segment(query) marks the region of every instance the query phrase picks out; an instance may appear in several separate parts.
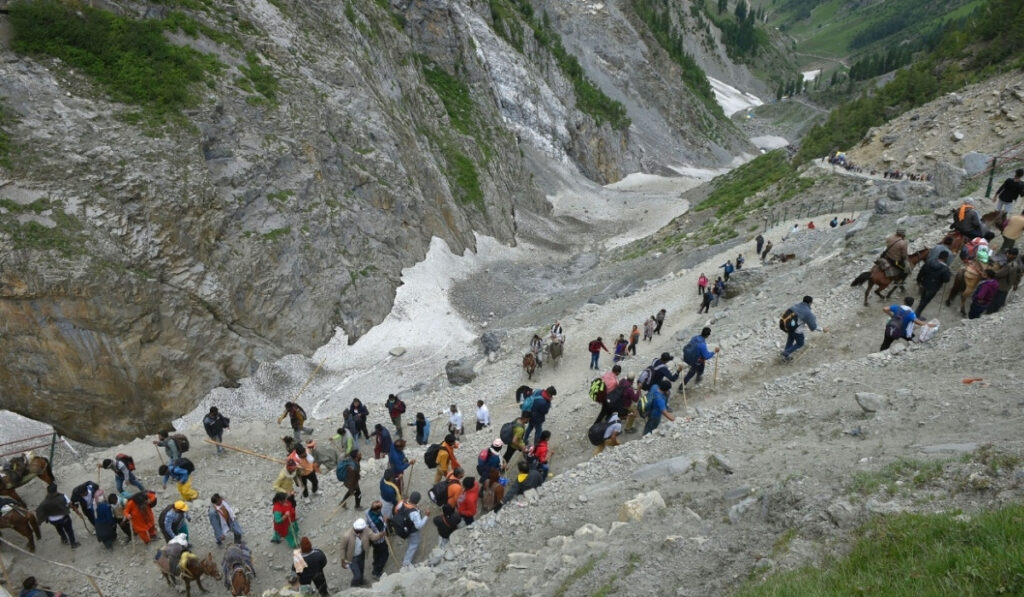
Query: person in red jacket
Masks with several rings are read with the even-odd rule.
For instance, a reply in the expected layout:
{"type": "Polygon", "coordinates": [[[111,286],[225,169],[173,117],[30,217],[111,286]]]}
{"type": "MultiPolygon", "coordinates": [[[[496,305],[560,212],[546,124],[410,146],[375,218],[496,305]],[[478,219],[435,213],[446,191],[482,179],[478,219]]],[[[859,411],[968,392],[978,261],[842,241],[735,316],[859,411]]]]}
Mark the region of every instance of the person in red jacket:
{"type": "Polygon", "coordinates": [[[463,493],[457,500],[457,509],[463,520],[467,526],[473,523],[478,510],[478,501],[480,486],[473,477],[467,477],[462,480],[463,493]]]}
{"type": "Polygon", "coordinates": [[[601,350],[609,352],[608,348],[604,344],[601,337],[598,337],[589,343],[588,347],[591,357],[590,368],[592,369],[599,370],[598,362],[601,350]]]}

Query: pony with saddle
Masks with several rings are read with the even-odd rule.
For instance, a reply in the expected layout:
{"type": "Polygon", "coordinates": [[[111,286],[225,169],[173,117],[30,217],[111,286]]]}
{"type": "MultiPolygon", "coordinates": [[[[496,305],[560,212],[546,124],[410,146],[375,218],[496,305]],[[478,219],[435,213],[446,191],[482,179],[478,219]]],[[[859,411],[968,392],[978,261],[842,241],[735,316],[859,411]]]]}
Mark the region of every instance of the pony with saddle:
{"type": "Polygon", "coordinates": [[[246,596],[250,594],[251,581],[256,576],[252,560],[251,550],[243,543],[231,544],[225,552],[222,562],[222,571],[226,588],[230,589],[232,597],[246,596]]]}
{"type": "Polygon", "coordinates": [[[544,351],[546,359],[552,366],[552,367],[557,369],[563,354],[563,349],[564,345],[562,341],[557,339],[553,336],[549,343],[545,347],[544,351]]]}
{"type": "Polygon", "coordinates": [[[6,461],[0,462],[0,496],[6,496],[13,499],[23,506],[28,506],[17,493],[16,489],[28,483],[33,479],[38,478],[46,485],[53,484],[55,480],[50,461],[46,458],[29,453],[16,456],[6,461]]]}
{"type": "Polygon", "coordinates": [[[528,379],[532,380],[532,376],[536,370],[537,364],[536,358],[532,352],[530,352],[525,354],[522,361],[522,365],[523,369],[528,375],[528,379]]]}
{"type": "Polygon", "coordinates": [[[929,252],[927,247],[907,256],[907,267],[905,271],[890,265],[886,259],[879,257],[870,271],[863,272],[852,281],[851,287],[856,287],[868,281],[864,296],[864,305],[868,306],[868,297],[873,287],[878,298],[884,300],[890,297],[897,288],[901,288],[905,290],[904,283],[906,279],[917,265],[926,258],[929,252]],[[884,297],[881,292],[892,283],[892,287],[884,297]]]}
{"type": "Polygon", "coordinates": [[[202,586],[200,578],[204,575],[212,576],[215,580],[222,580],[222,575],[213,558],[212,553],[201,559],[193,553],[187,550],[187,543],[183,534],[174,538],[165,546],[159,549],[154,557],[154,563],[163,575],[169,586],[174,587],[179,577],[185,581],[186,597],[191,597],[191,583],[195,582],[202,592],[209,592],[202,586]]]}
{"type": "Polygon", "coordinates": [[[28,542],[27,547],[30,553],[35,553],[35,539],[41,539],[40,527],[35,514],[13,499],[8,497],[0,497],[0,529],[11,529],[25,537],[28,542]]]}

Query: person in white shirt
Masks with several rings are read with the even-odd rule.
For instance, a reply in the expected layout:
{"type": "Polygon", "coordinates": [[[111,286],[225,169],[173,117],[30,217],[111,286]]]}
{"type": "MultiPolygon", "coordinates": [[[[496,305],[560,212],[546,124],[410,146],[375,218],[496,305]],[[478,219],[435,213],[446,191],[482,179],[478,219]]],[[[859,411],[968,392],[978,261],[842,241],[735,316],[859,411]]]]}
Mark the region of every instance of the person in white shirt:
{"type": "Polygon", "coordinates": [[[476,414],[476,431],[479,431],[486,427],[490,427],[489,411],[483,400],[478,400],[477,405],[478,406],[476,414]]]}
{"type": "Polygon", "coordinates": [[[449,425],[449,432],[459,436],[463,435],[464,431],[463,426],[463,417],[461,413],[458,409],[457,405],[453,404],[450,406],[449,425]]]}

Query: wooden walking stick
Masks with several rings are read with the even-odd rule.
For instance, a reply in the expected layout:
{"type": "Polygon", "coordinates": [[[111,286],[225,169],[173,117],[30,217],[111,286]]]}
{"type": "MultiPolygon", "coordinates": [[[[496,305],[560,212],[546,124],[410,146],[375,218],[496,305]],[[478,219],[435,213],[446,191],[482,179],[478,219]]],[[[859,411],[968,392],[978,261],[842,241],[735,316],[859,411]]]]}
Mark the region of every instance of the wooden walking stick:
{"type": "Polygon", "coordinates": [[[226,444],[222,442],[218,442],[210,439],[205,439],[204,442],[242,453],[259,458],[284,465],[287,461],[267,456],[253,451],[252,451],[226,444]]]}
{"type": "Polygon", "coordinates": [[[161,452],[159,447],[154,444],[154,449],[157,451],[161,464],[166,464],[162,452],[161,452]]]}
{"type": "Polygon", "coordinates": [[[405,476],[405,481],[403,491],[403,495],[409,495],[408,491],[411,486],[412,475],[414,468],[415,462],[416,461],[412,462],[407,470],[407,476],[405,476]]]}
{"type": "Polygon", "coordinates": [[[346,496],[338,506],[332,512],[324,522],[324,524],[331,521],[340,511],[343,507],[344,508],[350,496],[346,496]]]}
{"type": "Polygon", "coordinates": [[[713,387],[717,389],[718,366],[718,362],[720,358],[720,351],[714,359],[713,387]]]}
{"type": "Polygon", "coordinates": [[[95,535],[95,531],[90,525],[84,515],[80,512],[78,508],[71,508],[72,512],[73,510],[81,520],[87,532],[91,535],[95,535]]]}

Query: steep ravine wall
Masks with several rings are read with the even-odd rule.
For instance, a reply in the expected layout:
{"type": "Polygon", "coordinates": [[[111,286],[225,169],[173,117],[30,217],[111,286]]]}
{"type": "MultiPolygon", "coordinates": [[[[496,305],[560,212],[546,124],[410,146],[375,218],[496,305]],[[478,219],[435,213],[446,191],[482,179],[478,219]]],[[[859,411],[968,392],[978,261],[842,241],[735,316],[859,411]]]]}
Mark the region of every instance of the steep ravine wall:
{"type": "MultiPolygon", "coordinates": [[[[615,130],[576,110],[570,84],[539,53],[516,54],[486,27],[490,15],[485,4],[434,0],[391,4],[245,0],[235,3],[209,1],[188,16],[237,40],[231,43],[170,32],[169,38],[215,56],[224,66],[184,123],[157,127],[127,122],[133,107],[109,101],[96,83],[53,57],[20,55],[5,47],[0,55],[0,103],[13,118],[0,121],[17,146],[9,167],[0,166],[0,352],[0,406],[52,424],[65,435],[93,444],[111,444],[154,431],[193,406],[206,391],[252,373],[260,361],[315,350],[341,326],[352,341],[388,314],[402,268],[422,259],[432,237],[443,238],[454,252],[472,249],[476,231],[515,243],[515,210],[545,213],[549,208],[524,163],[518,143],[546,144],[552,158],[570,162],[600,183],[615,180],[632,170],[643,148],[632,146],[628,130],[615,130]],[[473,106],[454,123],[444,94],[424,78],[425,70],[440,68],[468,90],[473,106]],[[280,84],[272,102],[240,84],[249,52],[280,84]],[[519,80],[518,113],[502,92],[501,80],[519,80]]],[[[134,19],[166,17],[174,1],[153,5],[126,2],[106,6],[134,19]]]]}

